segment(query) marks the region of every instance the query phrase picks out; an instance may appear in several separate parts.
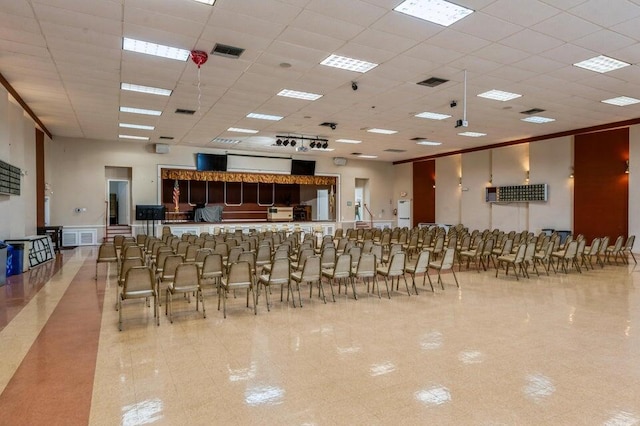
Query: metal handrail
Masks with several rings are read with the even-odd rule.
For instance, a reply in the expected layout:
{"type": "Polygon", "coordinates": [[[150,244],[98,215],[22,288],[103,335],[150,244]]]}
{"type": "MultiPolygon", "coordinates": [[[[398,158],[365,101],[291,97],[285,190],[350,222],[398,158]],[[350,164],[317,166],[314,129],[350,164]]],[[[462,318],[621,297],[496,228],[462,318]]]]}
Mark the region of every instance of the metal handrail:
{"type": "Polygon", "coordinates": [[[372,213],[368,207],[367,204],[363,204],[365,210],[369,213],[370,219],[370,228],[373,229],[373,217],[372,213]]]}

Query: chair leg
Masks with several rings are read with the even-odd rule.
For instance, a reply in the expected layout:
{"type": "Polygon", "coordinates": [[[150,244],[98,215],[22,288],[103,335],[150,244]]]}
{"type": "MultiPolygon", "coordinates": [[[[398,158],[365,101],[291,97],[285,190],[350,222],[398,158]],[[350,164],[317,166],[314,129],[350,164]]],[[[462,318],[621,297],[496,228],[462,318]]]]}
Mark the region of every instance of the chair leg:
{"type": "Polygon", "coordinates": [[[425,278],[427,278],[430,284],[430,285],[432,292],[435,292],[432,282],[432,281],[428,272],[428,269],[427,269],[424,274],[423,279],[423,286],[425,286],[425,278]]]}
{"type": "Polygon", "coordinates": [[[637,261],[632,251],[630,249],[629,253],[632,257],[634,261],[635,264],[637,264],[637,261]]]}
{"type": "MultiPolygon", "coordinates": [[[[389,300],[391,298],[390,293],[389,287],[388,284],[387,276],[384,276],[385,284],[387,291],[388,296],[389,300]]],[[[393,287],[393,279],[392,281],[392,289],[393,287]]]]}
{"type": "Polygon", "coordinates": [[[122,331],[122,311],[121,298],[119,298],[118,302],[118,306],[117,308],[119,316],[119,331],[122,331]]]}
{"type": "MultiPolygon", "coordinates": [[[[269,285],[269,289],[265,288],[264,290],[265,296],[265,300],[268,311],[269,313],[270,311],[269,299],[268,295],[269,291],[266,291],[271,289],[269,285]]],[[[281,296],[282,294],[282,286],[281,288],[281,296]]]]}
{"type": "Polygon", "coordinates": [[[454,268],[451,268],[457,288],[460,288],[459,283],[457,279],[457,277],[454,270],[452,269],[454,268]]]}
{"type": "MultiPolygon", "coordinates": [[[[408,295],[411,296],[411,295],[408,284],[406,278],[406,277],[403,273],[402,277],[404,280],[408,295]]],[[[415,288],[415,283],[413,285],[415,288]]],[[[417,288],[416,290],[416,295],[417,293],[417,288]]],[[[399,282],[399,277],[398,280],[399,282]]]]}

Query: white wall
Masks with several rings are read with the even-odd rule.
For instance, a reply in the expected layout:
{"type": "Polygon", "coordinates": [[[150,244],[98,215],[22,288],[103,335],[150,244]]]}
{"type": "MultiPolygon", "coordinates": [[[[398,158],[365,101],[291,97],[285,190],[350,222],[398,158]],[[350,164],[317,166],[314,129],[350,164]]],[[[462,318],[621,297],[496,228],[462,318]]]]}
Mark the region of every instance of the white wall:
{"type": "MultiPolygon", "coordinates": [[[[193,168],[195,164],[195,152],[223,153],[218,151],[192,147],[172,146],[170,154],[154,154],[151,144],[116,141],[104,141],[59,137],[52,142],[46,152],[46,167],[51,169],[51,185],[54,193],[51,197],[52,223],[70,226],[83,226],[97,228],[100,242],[105,222],[105,167],[130,167],[132,171],[130,192],[133,206],[140,204],[155,204],[159,203],[158,184],[158,165],[193,168]],[[83,206],[88,210],[82,213],[74,213],[74,207],[83,206]]],[[[346,200],[353,200],[356,178],[368,179],[371,190],[370,207],[376,220],[391,220],[394,174],[394,167],[390,163],[349,159],[348,165],[339,167],[334,165],[331,157],[311,157],[295,154],[296,159],[316,159],[316,174],[335,174],[340,176],[341,188],[335,188],[344,195],[339,200],[338,220],[353,221],[353,206],[347,207],[346,200]]]]}
{"type": "Polygon", "coordinates": [[[536,233],[545,228],[561,230],[573,230],[573,179],[569,177],[572,171],[573,159],[573,137],[569,136],[543,141],[536,142],[530,144],[530,169],[531,183],[547,183],[549,187],[548,199],[547,203],[529,203],[529,230],[536,233]]]}
{"type": "Polygon", "coordinates": [[[491,150],[480,151],[462,154],[461,221],[464,225],[470,229],[483,229],[491,227],[491,209],[489,205],[485,200],[485,188],[487,187],[491,169],[491,150]]]}
{"type": "MultiPolygon", "coordinates": [[[[395,174],[394,178],[393,195],[393,206],[391,209],[397,208],[398,204],[398,200],[413,200],[414,189],[413,186],[413,166],[419,163],[404,163],[395,166],[394,169],[395,174]],[[406,193],[407,195],[401,198],[401,193],[406,193]]],[[[415,213],[413,211],[414,202],[411,202],[411,208],[410,217],[412,218],[412,222],[415,217],[415,213]]],[[[413,227],[418,224],[412,223],[413,227]]],[[[393,218],[397,220],[397,216],[393,218]]]]}
{"type": "Polygon", "coordinates": [[[0,240],[23,237],[36,234],[36,178],[35,155],[35,124],[24,112],[22,108],[8,93],[4,88],[0,86],[0,160],[20,168],[23,173],[21,180],[21,195],[0,195],[0,240]]]}
{"type": "Polygon", "coordinates": [[[436,174],[436,190],[435,217],[437,223],[452,224],[457,224],[461,223],[461,189],[458,182],[461,173],[462,163],[462,156],[458,154],[445,157],[437,158],[435,166],[436,174]]]}
{"type": "MultiPolygon", "coordinates": [[[[521,185],[525,184],[526,173],[529,169],[529,143],[514,145],[491,150],[491,173],[493,186],[521,185]]],[[[528,203],[513,203],[505,204],[489,203],[491,211],[491,227],[496,228],[519,231],[528,229],[528,203]]]]}
{"type": "Polygon", "coordinates": [[[634,251],[638,251],[640,246],[640,217],[640,126],[631,126],[629,137],[629,190],[629,216],[628,231],[629,235],[635,235],[638,242],[635,246],[634,251]]]}

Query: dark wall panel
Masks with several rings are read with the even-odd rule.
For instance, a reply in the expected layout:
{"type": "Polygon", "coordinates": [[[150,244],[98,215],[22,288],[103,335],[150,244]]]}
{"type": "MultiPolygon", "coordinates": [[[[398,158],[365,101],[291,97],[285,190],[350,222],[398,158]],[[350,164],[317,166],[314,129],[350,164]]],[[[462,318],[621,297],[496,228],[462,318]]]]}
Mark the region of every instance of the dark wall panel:
{"type": "Polygon", "coordinates": [[[41,227],[45,226],[45,210],[44,206],[45,186],[45,176],[44,133],[39,129],[35,129],[35,139],[36,181],[36,226],[41,227]]]}
{"type": "Polygon", "coordinates": [[[413,162],[413,227],[420,223],[431,223],[435,222],[435,160],[427,160],[429,161],[413,162]]]}
{"type": "Polygon", "coordinates": [[[609,236],[613,242],[618,235],[627,235],[628,229],[628,176],[625,172],[626,162],[629,157],[629,128],[608,131],[575,136],[574,161],[574,231],[575,235],[583,233],[589,242],[594,237],[609,236]]]}

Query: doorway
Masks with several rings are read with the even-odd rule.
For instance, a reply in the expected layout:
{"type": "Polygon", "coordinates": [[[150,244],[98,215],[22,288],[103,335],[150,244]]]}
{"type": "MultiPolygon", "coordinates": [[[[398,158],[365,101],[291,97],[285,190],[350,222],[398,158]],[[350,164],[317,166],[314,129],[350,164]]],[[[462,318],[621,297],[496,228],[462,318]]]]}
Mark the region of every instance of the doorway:
{"type": "Polygon", "coordinates": [[[317,215],[316,219],[320,221],[329,221],[329,189],[318,189],[317,192],[317,215]]]}
{"type": "Polygon", "coordinates": [[[369,179],[364,179],[356,178],[355,181],[354,206],[354,221],[368,221],[372,219],[367,206],[369,206],[369,179]]]}
{"type": "Polygon", "coordinates": [[[108,180],[107,185],[107,199],[108,225],[129,225],[129,213],[130,209],[129,200],[129,182],[125,180],[108,180]]]}

